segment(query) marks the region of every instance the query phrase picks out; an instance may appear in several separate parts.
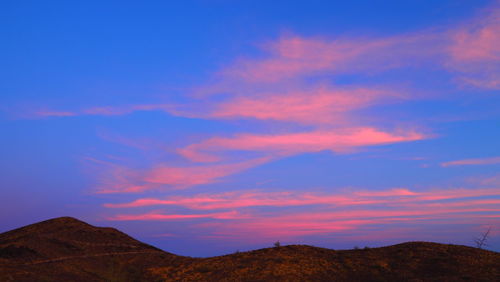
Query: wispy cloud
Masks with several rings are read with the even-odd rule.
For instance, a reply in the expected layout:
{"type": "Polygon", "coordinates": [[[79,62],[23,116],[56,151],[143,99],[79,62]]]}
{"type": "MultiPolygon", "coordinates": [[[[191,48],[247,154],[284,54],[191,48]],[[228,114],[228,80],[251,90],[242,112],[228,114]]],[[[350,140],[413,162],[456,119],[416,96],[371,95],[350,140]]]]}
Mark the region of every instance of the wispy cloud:
{"type": "Polygon", "coordinates": [[[163,111],[169,113],[177,113],[179,110],[179,105],[173,104],[138,104],[134,105],[110,106],[92,107],[84,109],[72,111],[64,111],[42,110],[36,110],[28,114],[24,114],[24,116],[32,118],[58,117],[81,116],[91,115],[108,116],[126,115],[138,111],[163,111]]]}
{"type": "Polygon", "coordinates": [[[481,158],[465,159],[446,162],[441,163],[441,166],[446,167],[453,166],[474,165],[485,165],[500,164],[500,157],[490,157],[486,158],[481,158]]]}
{"type": "Polygon", "coordinates": [[[37,111],[33,113],[32,112],[32,116],[37,117],[67,117],[74,116],[78,115],[78,113],[66,111],[37,111]]]}
{"type": "Polygon", "coordinates": [[[175,196],[163,198],[143,198],[127,203],[115,204],[105,203],[105,207],[115,209],[129,209],[153,206],[166,206],[170,211],[180,207],[189,211],[184,214],[154,212],[136,215],[130,214],[120,214],[110,218],[114,220],[184,220],[195,224],[189,228],[203,231],[208,236],[217,236],[241,240],[267,240],[271,238],[292,239],[315,234],[341,233],[350,230],[383,225],[392,226],[404,223],[422,223],[429,224],[446,222],[450,224],[454,222],[468,223],[500,221],[500,190],[496,188],[480,189],[435,189],[417,192],[404,188],[395,188],[381,191],[350,190],[334,193],[244,191],[209,194],[201,194],[190,196],[175,196]],[[214,221],[202,223],[196,223],[198,218],[210,218],[214,221]],[[252,234],[255,238],[249,238],[246,234],[252,234]]]}
{"type": "Polygon", "coordinates": [[[180,154],[193,161],[202,162],[218,160],[218,157],[212,154],[219,152],[235,150],[240,150],[264,152],[273,156],[286,156],[301,153],[329,150],[336,152],[345,152],[357,147],[379,145],[419,140],[426,139],[425,135],[412,131],[408,131],[397,133],[388,133],[372,128],[350,128],[327,131],[316,131],[301,133],[266,135],[243,134],[230,138],[215,137],[196,144],[193,144],[179,150],[180,154]]]}
{"type": "Polygon", "coordinates": [[[368,107],[386,100],[401,98],[402,94],[397,94],[393,91],[385,90],[378,90],[374,88],[338,89],[326,86],[321,86],[311,89],[287,89],[277,93],[270,93],[266,92],[253,95],[237,96],[214,106],[213,111],[208,114],[208,118],[232,119],[243,118],[251,118],[261,120],[271,120],[293,122],[303,124],[317,124],[342,125],[346,123],[348,119],[346,115],[353,110],[368,107]]]}
{"type": "MultiPolygon", "coordinates": [[[[426,202],[463,199],[480,197],[489,196],[500,196],[500,189],[449,189],[433,190],[422,192],[415,192],[405,188],[394,188],[394,189],[379,191],[357,191],[346,193],[337,193],[333,194],[304,192],[276,192],[246,191],[232,192],[217,194],[204,194],[187,197],[172,197],[160,199],[156,198],[142,198],[129,203],[113,204],[105,204],[104,206],[110,208],[129,208],[164,205],[169,206],[182,206],[190,209],[199,210],[231,209],[235,208],[272,206],[277,207],[315,205],[342,206],[366,206],[373,205],[396,206],[413,204],[418,205],[426,205],[422,202],[426,202]]],[[[488,200],[482,200],[476,203],[488,203],[488,200]]],[[[439,201],[429,205],[440,205],[439,201]]],[[[497,202],[500,200],[492,200],[497,202]]]]}
{"type": "Polygon", "coordinates": [[[483,10],[480,16],[477,17],[450,33],[453,39],[453,43],[450,47],[451,60],[448,62],[448,66],[461,74],[459,79],[464,83],[474,87],[481,88],[500,89],[500,37],[497,35],[500,34],[500,2],[496,2],[496,4],[483,10]]]}
{"type": "Polygon", "coordinates": [[[473,224],[491,222],[500,222],[500,209],[493,207],[487,208],[462,208],[440,209],[418,209],[406,211],[396,211],[392,212],[372,210],[354,212],[345,214],[332,212],[316,213],[299,213],[244,220],[237,222],[213,222],[196,225],[201,230],[213,230],[212,233],[223,238],[241,241],[266,242],[277,239],[284,240],[297,240],[309,235],[319,235],[348,234],[364,228],[369,230],[375,226],[383,226],[387,228],[404,224],[424,224],[428,226],[434,224],[441,224],[463,223],[473,224]],[[483,214],[485,213],[496,213],[494,214],[483,214]]]}
{"type": "Polygon", "coordinates": [[[213,183],[221,180],[223,177],[234,174],[269,161],[267,157],[262,158],[253,159],[235,163],[221,164],[214,164],[198,166],[172,166],[164,164],[158,164],[154,167],[149,169],[134,169],[108,162],[99,161],[101,174],[101,183],[96,193],[138,193],[150,190],[179,189],[183,189],[198,185],[213,183]]]}
{"type": "Polygon", "coordinates": [[[261,59],[241,59],[224,71],[223,74],[248,81],[257,82],[274,82],[302,76],[316,75],[320,73],[354,73],[380,71],[405,66],[422,63],[422,59],[428,59],[431,55],[438,54],[439,42],[443,40],[438,34],[427,32],[381,38],[346,37],[334,39],[318,38],[307,38],[296,36],[285,36],[275,41],[263,45],[269,56],[261,59]]]}
{"type": "Polygon", "coordinates": [[[198,219],[202,218],[221,219],[234,219],[243,217],[236,212],[213,213],[207,214],[168,214],[156,212],[151,213],[135,215],[119,215],[112,217],[107,218],[108,220],[119,221],[154,221],[175,220],[198,219]]]}
{"type": "MultiPolygon", "coordinates": [[[[92,107],[73,111],[35,110],[31,116],[46,117],[50,116],[59,117],[81,115],[123,115],[138,111],[147,111],[158,110],[181,116],[224,119],[247,117],[261,119],[290,120],[295,122],[322,123],[335,119],[335,113],[369,105],[378,101],[385,91],[374,90],[372,85],[343,85],[347,89],[339,90],[337,85],[324,84],[332,79],[316,79],[320,77],[332,77],[351,74],[369,76],[389,70],[411,67],[431,67],[446,70],[457,76],[461,83],[480,88],[499,88],[500,40],[497,35],[500,31],[500,5],[497,1],[464,23],[453,26],[446,26],[409,33],[389,36],[335,36],[311,37],[288,34],[261,44],[262,56],[242,56],[215,73],[215,85],[200,85],[190,94],[203,93],[204,101],[191,100],[191,106],[171,103],[151,103],[115,106],[92,107]],[[230,95],[228,100],[206,100],[207,96],[222,94],[230,95]],[[197,103],[204,107],[192,106],[197,103]]],[[[382,86],[387,90],[395,86],[382,83],[377,89],[382,86]]]]}

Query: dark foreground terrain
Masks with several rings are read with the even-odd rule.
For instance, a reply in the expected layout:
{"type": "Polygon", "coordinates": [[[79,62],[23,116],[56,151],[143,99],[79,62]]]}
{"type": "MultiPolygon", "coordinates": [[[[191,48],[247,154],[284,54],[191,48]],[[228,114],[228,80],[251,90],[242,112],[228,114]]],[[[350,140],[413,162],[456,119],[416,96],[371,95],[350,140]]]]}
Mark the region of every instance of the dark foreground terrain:
{"type": "Polygon", "coordinates": [[[210,258],[193,258],[174,255],[138,241],[115,229],[95,227],[70,217],[62,217],[41,222],[0,234],[0,281],[500,281],[500,253],[463,246],[421,242],[411,242],[380,248],[338,251],[303,245],[294,245],[263,249],[210,258]]]}

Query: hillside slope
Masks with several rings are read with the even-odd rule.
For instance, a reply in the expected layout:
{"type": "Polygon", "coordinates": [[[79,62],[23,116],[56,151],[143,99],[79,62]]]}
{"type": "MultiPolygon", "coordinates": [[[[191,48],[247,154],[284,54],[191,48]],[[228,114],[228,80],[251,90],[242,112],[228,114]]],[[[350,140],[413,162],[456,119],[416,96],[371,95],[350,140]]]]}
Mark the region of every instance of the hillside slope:
{"type": "Polygon", "coordinates": [[[138,241],[115,229],[95,227],[73,218],[63,217],[41,222],[0,234],[0,281],[472,281],[500,281],[500,253],[463,246],[421,242],[411,242],[385,247],[354,250],[334,250],[303,245],[294,245],[256,250],[209,258],[193,258],[174,255],[138,241]]]}
{"type": "Polygon", "coordinates": [[[70,217],[62,217],[41,222],[0,234],[0,281],[54,281],[55,276],[60,281],[101,281],[105,280],[130,281],[141,278],[148,267],[160,265],[181,257],[173,255],[138,241],[115,229],[95,227],[86,223],[70,217]]]}

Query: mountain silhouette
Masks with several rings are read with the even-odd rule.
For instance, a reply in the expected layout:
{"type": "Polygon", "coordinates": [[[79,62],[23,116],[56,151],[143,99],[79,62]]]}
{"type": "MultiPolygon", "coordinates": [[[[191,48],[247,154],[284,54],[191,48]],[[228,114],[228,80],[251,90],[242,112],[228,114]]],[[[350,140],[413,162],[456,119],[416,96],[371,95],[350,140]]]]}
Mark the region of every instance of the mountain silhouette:
{"type": "Polygon", "coordinates": [[[500,253],[465,246],[422,242],[411,242],[385,247],[348,250],[334,250],[304,245],[282,246],[209,258],[194,258],[175,255],[138,241],[113,228],[95,227],[79,220],[69,217],[61,217],[37,223],[0,234],[0,281],[500,281],[500,253]]]}

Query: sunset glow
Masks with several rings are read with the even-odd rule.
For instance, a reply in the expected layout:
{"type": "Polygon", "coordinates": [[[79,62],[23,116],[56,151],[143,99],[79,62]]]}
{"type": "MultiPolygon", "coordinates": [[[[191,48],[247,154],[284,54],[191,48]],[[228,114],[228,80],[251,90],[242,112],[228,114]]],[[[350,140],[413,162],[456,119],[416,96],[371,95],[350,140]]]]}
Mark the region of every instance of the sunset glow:
{"type": "Polygon", "coordinates": [[[359,0],[353,1],[241,1],[91,2],[8,3],[0,29],[4,37],[0,123],[2,129],[0,171],[0,232],[51,217],[72,216],[100,226],[113,226],[145,242],[180,255],[205,256],[269,246],[278,239],[285,244],[310,244],[338,249],[359,246],[379,246],[413,240],[473,245],[472,238],[486,228],[493,228],[489,249],[500,251],[500,1],[374,1],[359,0]]]}

